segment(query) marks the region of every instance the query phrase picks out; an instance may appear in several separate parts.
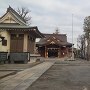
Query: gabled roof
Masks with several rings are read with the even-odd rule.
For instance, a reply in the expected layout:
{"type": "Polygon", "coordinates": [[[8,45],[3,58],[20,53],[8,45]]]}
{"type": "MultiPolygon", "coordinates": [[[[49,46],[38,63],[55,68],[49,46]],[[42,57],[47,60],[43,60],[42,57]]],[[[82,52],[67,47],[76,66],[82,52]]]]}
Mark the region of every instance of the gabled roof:
{"type": "Polygon", "coordinates": [[[65,46],[63,45],[68,46],[72,46],[72,44],[67,42],[67,38],[66,34],[44,34],[45,38],[42,38],[38,43],[37,41],[37,46],[42,45],[57,44],[55,45],[61,46],[65,46]]]}
{"type": "Polygon", "coordinates": [[[26,23],[24,19],[12,8],[10,6],[7,8],[7,12],[0,18],[0,30],[4,31],[4,30],[12,32],[15,30],[20,31],[27,32],[32,35],[33,35],[37,38],[41,38],[45,36],[39,31],[37,26],[30,26],[26,25],[26,23]],[[12,22],[10,23],[8,22],[3,21],[5,20],[9,20],[8,17],[10,17],[14,18],[17,22],[13,22],[15,23],[12,22]]]}
{"type": "Polygon", "coordinates": [[[54,34],[45,34],[43,35],[47,38],[52,37],[54,37],[60,40],[60,41],[64,41],[67,42],[67,38],[66,34],[56,34],[52,33],[54,34]]]}
{"type": "MultiPolygon", "coordinates": [[[[21,22],[22,25],[26,25],[26,23],[24,19],[24,18],[21,17],[13,8],[9,6],[7,9],[6,13],[0,18],[0,21],[2,21],[2,20],[9,12],[19,23],[20,24],[21,22]]],[[[1,22],[1,23],[2,23],[3,22],[1,22]]]]}

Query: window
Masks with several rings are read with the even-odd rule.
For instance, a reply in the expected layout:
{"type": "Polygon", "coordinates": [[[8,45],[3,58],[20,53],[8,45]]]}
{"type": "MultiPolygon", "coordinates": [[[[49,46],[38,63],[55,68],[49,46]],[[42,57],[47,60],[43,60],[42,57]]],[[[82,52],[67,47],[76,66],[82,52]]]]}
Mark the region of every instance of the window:
{"type": "Polygon", "coordinates": [[[28,36],[28,39],[32,41],[35,41],[35,38],[30,36],[28,36]]]}
{"type": "Polygon", "coordinates": [[[23,39],[24,38],[24,34],[11,34],[11,39],[23,39]]]}
{"type": "Polygon", "coordinates": [[[16,38],[16,34],[11,34],[11,39],[15,39],[16,38]]]}
{"type": "Polygon", "coordinates": [[[7,40],[3,40],[2,43],[3,46],[7,46],[7,40]]]}
{"type": "Polygon", "coordinates": [[[23,38],[24,36],[24,34],[19,34],[19,37],[23,38]]]}

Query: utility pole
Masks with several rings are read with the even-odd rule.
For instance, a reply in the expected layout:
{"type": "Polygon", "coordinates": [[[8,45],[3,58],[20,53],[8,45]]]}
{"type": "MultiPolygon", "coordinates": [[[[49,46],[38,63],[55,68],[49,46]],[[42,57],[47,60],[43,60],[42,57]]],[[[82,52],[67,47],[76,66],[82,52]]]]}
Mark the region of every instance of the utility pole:
{"type": "Polygon", "coordinates": [[[73,13],[72,16],[72,55],[71,60],[74,60],[74,50],[73,39],[73,13]]]}

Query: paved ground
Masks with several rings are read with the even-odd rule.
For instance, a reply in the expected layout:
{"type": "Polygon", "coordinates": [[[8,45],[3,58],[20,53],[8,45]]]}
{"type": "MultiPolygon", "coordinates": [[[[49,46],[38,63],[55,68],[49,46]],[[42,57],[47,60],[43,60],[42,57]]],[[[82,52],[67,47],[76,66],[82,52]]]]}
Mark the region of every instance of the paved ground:
{"type": "Polygon", "coordinates": [[[90,60],[89,62],[85,61],[56,61],[56,63],[47,71],[35,82],[30,86],[29,87],[27,90],[90,90],[90,60]]]}
{"type": "Polygon", "coordinates": [[[4,64],[0,65],[0,79],[1,79],[7,76],[15,74],[20,71],[22,71],[26,69],[30,68],[36,65],[41,63],[42,62],[38,62],[32,61],[27,64],[4,64]]]}
{"type": "Polygon", "coordinates": [[[54,64],[54,61],[47,61],[49,62],[44,62],[35,66],[31,68],[28,68],[22,71],[17,73],[18,74],[11,75],[1,79],[0,82],[0,90],[25,90],[35,81],[47,70],[54,64]]]}
{"type": "Polygon", "coordinates": [[[5,65],[2,67],[0,64],[0,69],[1,69],[0,75],[4,76],[3,75],[3,72],[4,72],[7,73],[12,73],[12,75],[6,76],[8,77],[0,78],[0,90],[90,90],[90,71],[89,73],[90,69],[90,60],[89,62],[87,61],[80,60],[72,61],[64,61],[64,59],[59,60],[58,58],[58,60],[54,59],[47,59],[47,61],[37,65],[33,67],[31,67],[32,63],[24,64],[15,64],[15,67],[13,63],[11,66],[7,65],[5,65]],[[3,71],[2,72],[2,69],[5,70],[3,71]],[[10,72],[7,70],[11,70],[10,72]],[[19,69],[20,72],[18,72],[19,69]],[[16,72],[17,71],[17,74],[16,72]]]}
{"type": "Polygon", "coordinates": [[[0,71],[0,79],[1,79],[10,75],[16,74],[18,72],[16,71],[0,71]]]}

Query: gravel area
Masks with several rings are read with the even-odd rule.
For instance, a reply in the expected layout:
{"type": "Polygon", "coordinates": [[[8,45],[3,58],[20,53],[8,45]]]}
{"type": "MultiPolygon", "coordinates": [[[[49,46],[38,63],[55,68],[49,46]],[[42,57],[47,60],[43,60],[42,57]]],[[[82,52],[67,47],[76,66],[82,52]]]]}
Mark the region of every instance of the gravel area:
{"type": "Polygon", "coordinates": [[[47,71],[35,82],[30,86],[29,87],[27,90],[90,90],[90,62],[84,61],[58,61],[47,71]]]}

